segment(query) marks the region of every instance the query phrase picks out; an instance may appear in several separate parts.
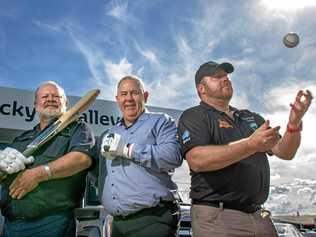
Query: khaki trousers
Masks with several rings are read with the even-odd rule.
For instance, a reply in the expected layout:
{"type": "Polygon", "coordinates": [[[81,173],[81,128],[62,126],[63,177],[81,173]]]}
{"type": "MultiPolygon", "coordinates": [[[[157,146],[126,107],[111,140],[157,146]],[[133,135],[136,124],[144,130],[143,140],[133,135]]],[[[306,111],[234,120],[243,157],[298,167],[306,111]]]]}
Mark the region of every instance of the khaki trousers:
{"type": "Polygon", "coordinates": [[[260,210],[254,213],[250,214],[235,210],[218,208],[204,205],[197,205],[193,204],[191,209],[192,227],[193,237],[276,237],[278,236],[273,224],[270,218],[268,217],[263,218],[260,214],[260,210]]]}

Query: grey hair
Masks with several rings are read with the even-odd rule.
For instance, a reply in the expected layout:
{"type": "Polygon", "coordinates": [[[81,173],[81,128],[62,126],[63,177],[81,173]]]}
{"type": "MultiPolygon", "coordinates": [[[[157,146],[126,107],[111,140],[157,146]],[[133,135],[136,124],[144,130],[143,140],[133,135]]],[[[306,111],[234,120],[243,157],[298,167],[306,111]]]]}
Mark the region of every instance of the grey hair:
{"type": "Polygon", "coordinates": [[[117,85],[117,90],[118,92],[119,88],[123,81],[128,80],[134,80],[137,84],[142,93],[146,92],[145,91],[145,89],[144,84],[142,80],[136,76],[129,75],[127,76],[123,76],[125,77],[121,78],[117,85]]]}
{"type": "Polygon", "coordinates": [[[60,85],[53,81],[45,81],[39,85],[35,91],[35,101],[37,100],[37,96],[38,92],[42,86],[43,87],[45,85],[51,85],[55,86],[58,90],[60,94],[65,101],[66,102],[67,102],[67,98],[64,90],[60,85]]]}

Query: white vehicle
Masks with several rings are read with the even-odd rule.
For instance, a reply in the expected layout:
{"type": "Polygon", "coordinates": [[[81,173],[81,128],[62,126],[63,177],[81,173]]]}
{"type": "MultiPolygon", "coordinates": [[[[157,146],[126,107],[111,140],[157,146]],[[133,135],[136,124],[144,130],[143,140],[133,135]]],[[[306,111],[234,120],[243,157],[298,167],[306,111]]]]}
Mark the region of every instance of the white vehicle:
{"type": "Polygon", "coordinates": [[[274,223],[275,226],[279,237],[304,237],[301,233],[294,225],[287,223],[274,223]]]}

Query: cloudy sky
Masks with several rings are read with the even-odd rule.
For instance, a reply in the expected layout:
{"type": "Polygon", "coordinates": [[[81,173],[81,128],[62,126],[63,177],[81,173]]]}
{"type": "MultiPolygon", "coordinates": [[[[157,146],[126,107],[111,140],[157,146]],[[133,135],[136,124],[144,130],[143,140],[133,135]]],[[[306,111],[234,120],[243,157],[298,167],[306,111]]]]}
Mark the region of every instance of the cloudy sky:
{"type": "MultiPolygon", "coordinates": [[[[307,88],[316,94],[316,0],[196,0],[192,1],[174,0],[135,0],[131,1],[109,0],[56,0],[52,1],[32,0],[27,1],[1,0],[0,17],[0,86],[32,90],[43,80],[54,80],[61,84],[70,95],[80,96],[88,90],[97,87],[102,89],[101,99],[114,100],[115,86],[120,77],[127,74],[134,74],[144,79],[150,94],[150,105],[179,109],[184,109],[198,103],[193,80],[195,71],[200,64],[209,60],[233,62],[236,70],[231,76],[235,92],[232,104],[240,108],[246,108],[261,113],[275,125],[281,125],[284,132],[290,105],[298,89],[307,88]],[[291,30],[300,34],[300,43],[296,48],[288,49],[282,43],[282,37],[291,30]]],[[[296,159],[290,162],[279,161],[276,157],[271,157],[271,194],[266,206],[275,213],[316,212],[316,147],[313,139],[315,131],[316,107],[314,102],[304,121],[303,140],[296,159]]],[[[181,190],[188,190],[189,179],[186,164],[174,176],[181,190]]]]}

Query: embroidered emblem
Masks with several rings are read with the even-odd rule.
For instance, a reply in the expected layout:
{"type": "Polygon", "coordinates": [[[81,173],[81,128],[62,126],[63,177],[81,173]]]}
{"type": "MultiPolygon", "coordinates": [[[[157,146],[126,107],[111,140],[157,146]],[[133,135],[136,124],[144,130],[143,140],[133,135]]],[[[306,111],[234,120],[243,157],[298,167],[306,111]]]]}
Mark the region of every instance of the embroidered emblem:
{"type": "Polygon", "coordinates": [[[258,126],[255,122],[253,122],[248,125],[254,130],[255,130],[259,127],[258,126]]]}
{"type": "Polygon", "coordinates": [[[218,119],[220,129],[221,128],[233,128],[233,126],[231,124],[224,120],[218,119]]]}
{"type": "Polygon", "coordinates": [[[255,131],[258,127],[257,122],[256,124],[255,118],[254,116],[250,116],[242,119],[245,120],[250,128],[255,131]]]}
{"type": "Polygon", "coordinates": [[[181,139],[182,137],[182,140],[183,144],[184,144],[190,141],[190,134],[188,130],[185,130],[183,133],[181,139]]]}

